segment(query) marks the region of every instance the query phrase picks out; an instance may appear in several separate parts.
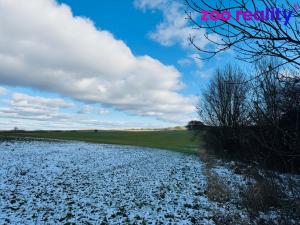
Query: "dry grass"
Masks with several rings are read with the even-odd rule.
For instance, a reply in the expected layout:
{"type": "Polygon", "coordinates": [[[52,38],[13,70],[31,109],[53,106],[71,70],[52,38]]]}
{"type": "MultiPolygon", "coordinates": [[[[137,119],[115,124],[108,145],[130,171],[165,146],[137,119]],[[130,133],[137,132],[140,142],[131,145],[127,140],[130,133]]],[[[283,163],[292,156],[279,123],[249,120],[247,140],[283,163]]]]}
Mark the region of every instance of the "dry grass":
{"type": "Polygon", "coordinates": [[[266,211],[272,207],[276,207],[279,205],[280,201],[280,195],[277,189],[273,185],[266,181],[261,181],[263,182],[257,182],[254,184],[246,188],[242,195],[242,202],[245,207],[249,212],[256,213],[260,211],[264,212],[265,211],[266,211]]]}
{"type": "Polygon", "coordinates": [[[209,200],[222,203],[229,201],[231,196],[230,191],[225,183],[219,178],[217,174],[214,173],[210,170],[216,165],[216,161],[215,157],[210,154],[209,153],[205,148],[201,148],[200,150],[199,148],[199,156],[205,163],[204,173],[207,179],[207,186],[205,192],[204,192],[206,196],[207,196],[209,200]]]}
{"type": "MultiPolygon", "coordinates": [[[[276,224],[270,219],[259,218],[261,213],[268,215],[267,214],[273,211],[277,212],[278,217],[276,218],[277,224],[288,225],[300,220],[300,196],[299,191],[300,189],[292,179],[287,184],[286,180],[281,180],[277,173],[273,171],[264,170],[255,164],[245,164],[241,162],[237,162],[229,166],[234,173],[247,177],[249,181],[246,186],[240,187],[237,193],[224,180],[211,170],[221,163],[211,154],[204,149],[200,149],[199,154],[200,158],[205,162],[204,173],[207,180],[207,187],[204,193],[209,200],[223,204],[229,202],[233,202],[247,211],[250,218],[258,224],[268,225],[269,224],[276,224]],[[235,198],[238,193],[239,198],[235,198]],[[289,193],[289,197],[285,194],[289,193]]],[[[229,225],[242,224],[249,224],[249,221],[246,220],[238,215],[226,215],[216,212],[212,219],[217,225],[225,224],[229,225]]]]}
{"type": "Polygon", "coordinates": [[[248,186],[242,193],[242,204],[251,214],[255,214],[259,212],[265,212],[272,208],[277,208],[281,206],[281,203],[284,196],[280,187],[278,185],[274,173],[269,173],[265,171],[259,175],[258,170],[253,169],[247,172],[250,172],[244,175],[254,178],[256,182],[253,184],[248,186]]]}
{"type": "Polygon", "coordinates": [[[208,198],[209,200],[217,202],[224,203],[229,201],[231,197],[231,193],[229,189],[225,183],[215,174],[211,172],[207,171],[206,170],[207,183],[207,187],[204,193],[208,198]]]}

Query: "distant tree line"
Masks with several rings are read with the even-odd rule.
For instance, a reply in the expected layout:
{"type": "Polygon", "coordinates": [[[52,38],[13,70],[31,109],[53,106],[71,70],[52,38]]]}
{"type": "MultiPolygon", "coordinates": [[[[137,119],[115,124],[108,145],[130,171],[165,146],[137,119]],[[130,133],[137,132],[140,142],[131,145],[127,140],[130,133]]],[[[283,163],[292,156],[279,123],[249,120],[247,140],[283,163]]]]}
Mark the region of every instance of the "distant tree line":
{"type": "Polygon", "coordinates": [[[191,131],[196,130],[200,130],[204,128],[205,127],[204,123],[200,122],[202,121],[192,120],[194,121],[190,121],[187,125],[186,128],[191,131]]]}

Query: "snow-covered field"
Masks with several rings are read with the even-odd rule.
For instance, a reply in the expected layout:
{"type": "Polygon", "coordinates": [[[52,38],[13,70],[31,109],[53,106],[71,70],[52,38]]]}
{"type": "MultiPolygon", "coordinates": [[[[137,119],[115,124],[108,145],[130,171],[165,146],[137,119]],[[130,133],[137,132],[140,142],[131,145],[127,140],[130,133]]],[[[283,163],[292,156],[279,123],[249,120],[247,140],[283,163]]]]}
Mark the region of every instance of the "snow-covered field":
{"type": "MultiPolygon", "coordinates": [[[[251,219],[246,210],[239,206],[235,198],[225,203],[220,203],[209,200],[205,193],[207,181],[203,171],[205,166],[197,157],[168,151],[126,146],[110,145],[99,145],[80,142],[36,141],[8,141],[0,143],[0,224],[107,224],[215,224],[215,217],[230,217],[245,224],[252,224],[251,219]]],[[[246,185],[247,180],[240,175],[236,175],[227,169],[220,166],[214,169],[217,174],[227,177],[229,186],[235,189],[237,185],[246,185]]]]}

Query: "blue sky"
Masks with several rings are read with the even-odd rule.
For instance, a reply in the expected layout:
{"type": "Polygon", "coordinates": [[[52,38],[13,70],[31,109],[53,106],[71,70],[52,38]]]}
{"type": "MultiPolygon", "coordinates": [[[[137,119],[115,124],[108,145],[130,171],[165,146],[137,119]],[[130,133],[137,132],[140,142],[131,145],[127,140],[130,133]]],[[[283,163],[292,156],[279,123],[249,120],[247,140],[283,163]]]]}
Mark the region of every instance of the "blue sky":
{"type": "Polygon", "coordinates": [[[0,0],[0,12],[3,18],[0,23],[0,129],[11,129],[16,126],[22,129],[106,129],[170,127],[184,124],[190,120],[196,118],[195,108],[201,88],[207,83],[216,65],[224,63],[224,59],[216,59],[210,62],[204,62],[197,59],[198,53],[189,45],[187,38],[189,34],[197,36],[199,45],[206,46],[207,42],[199,31],[194,30],[185,18],[183,1],[163,0],[90,0],[82,1],[60,0],[34,0],[27,2],[0,0]]]}

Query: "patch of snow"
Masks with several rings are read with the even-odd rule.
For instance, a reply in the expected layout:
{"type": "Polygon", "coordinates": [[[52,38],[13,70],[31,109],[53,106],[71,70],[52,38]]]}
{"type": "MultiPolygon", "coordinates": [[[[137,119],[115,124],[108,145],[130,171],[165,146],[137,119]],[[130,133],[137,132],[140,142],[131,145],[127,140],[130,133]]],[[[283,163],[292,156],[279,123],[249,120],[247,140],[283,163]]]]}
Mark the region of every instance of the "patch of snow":
{"type": "Polygon", "coordinates": [[[233,192],[238,193],[240,189],[241,189],[246,186],[255,182],[254,180],[246,177],[246,176],[234,173],[231,169],[221,166],[217,166],[213,168],[212,167],[212,172],[213,172],[219,176],[223,181],[233,192]]]}
{"type": "MultiPolygon", "coordinates": [[[[64,224],[69,223],[86,224],[192,224],[215,225],[217,217],[223,218],[227,217],[234,218],[238,221],[250,222],[250,217],[245,209],[238,207],[235,202],[220,203],[211,201],[204,194],[207,185],[204,170],[205,164],[196,156],[167,151],[127,146],[98,144],[92,144],[81,142],[50,141],[29,141],[16,141],[0,142],[0,224],[64,224]]],[[[212,170],[220,176],[230,181],[229,185],[235,188],[246,185],[247,181],[242,176],[234,174],[228,169],[224,167],[217,167],[212,170]]]]}

